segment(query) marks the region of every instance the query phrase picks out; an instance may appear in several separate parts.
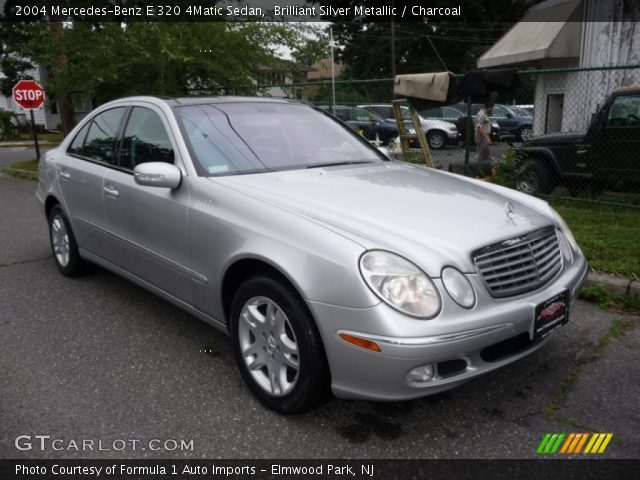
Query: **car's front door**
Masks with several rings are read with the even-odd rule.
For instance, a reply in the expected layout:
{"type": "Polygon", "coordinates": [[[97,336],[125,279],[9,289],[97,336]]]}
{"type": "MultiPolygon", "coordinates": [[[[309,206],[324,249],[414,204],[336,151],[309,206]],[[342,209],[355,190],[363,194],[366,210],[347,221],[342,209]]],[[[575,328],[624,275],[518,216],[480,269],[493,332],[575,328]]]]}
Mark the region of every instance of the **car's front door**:
{"type": "Polygon", "coordinates": [[[134,105],[131,109],[124,128],[118,158],[118,168],[109,170],[105,175],[103,190],[108,229],[112,247],[104,253],[108,261],[179,299],[191,303],[191,280],[194,274],[187,266],[189,262],[187,215],[190,194],[186,180],[176,189],[138,185],[134,180],[133,171],[136,165],[146,162],[165,162],[181,165],[177,153],[176,143],[162,111],[152,106],[134,105]]]}
{"type": "Polygon", "coordinates": [[[602,118],[597,128],[593,129],[591,138],[592,146],[590,166],[596,178],[607,178],[614,181],[640,181],[640,163],[639,159],[640,145],[640,94],[617,95],[610,105],[606,118],[602,118]]]}
{"type": "Polygon", "coordinates": [[[504,107],[500,105],[494,105],[492,113],[490,119],[498,123],[500,127],[500,132],[502,135],[511,134],[516,134],[518,126],[518,121],[514,118],[512,113],[510,112],[504,107]]]}
{"type": "Polygon", "coordinates": [[[76,135],[64,155],[60,156],[56,171],[64,204],[67,210],[79,248],[94,253],[105,249],[105,216],[102,193],[104,175],[114,163],[114,151],[118,132],[127,107],[116,107],[100,113],[86,123],[76,135]]]}

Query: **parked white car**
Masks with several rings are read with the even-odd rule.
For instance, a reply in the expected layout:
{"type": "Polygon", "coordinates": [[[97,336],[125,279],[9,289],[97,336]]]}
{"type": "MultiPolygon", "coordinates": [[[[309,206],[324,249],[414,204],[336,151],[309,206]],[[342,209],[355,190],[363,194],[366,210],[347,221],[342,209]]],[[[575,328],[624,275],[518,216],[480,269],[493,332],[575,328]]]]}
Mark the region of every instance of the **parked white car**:
{"type": "MultiPolygon", "coordinates": [[[[420,121],[431,149],[440,149],[449,144],[453,144],[457,143],[461,136],[456,126],[450,122],[434,119],[427,119],[420,116],[420,121]]],[[[392,104],[365,104],[357,106],[377,114],[386,120],[395,122],[395,118],[392,104]]],[[[408,107],[401,106],[404,116],[408,117],[410,116],[408,107]]]]}

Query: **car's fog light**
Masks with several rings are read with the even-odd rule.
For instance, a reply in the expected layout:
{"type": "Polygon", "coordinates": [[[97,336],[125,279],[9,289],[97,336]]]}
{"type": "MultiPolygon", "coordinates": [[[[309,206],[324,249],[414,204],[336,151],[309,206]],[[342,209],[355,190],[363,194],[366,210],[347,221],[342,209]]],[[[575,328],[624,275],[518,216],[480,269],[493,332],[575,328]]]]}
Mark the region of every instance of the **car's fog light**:
{"type": "Polygon", "coordinates": [[[464,308],[471,308],[475,303],[475,293],[469,281],[464,274],[452,267],[445,267],[442,272],[442,280],[446,290],[454,301],[464,308]]]}
{"type": "Polygon", "coordinates": [[[434,367],[432,364],[428,364],[413,369],[408,373],[406,377],[407,381],[411,384],[418,384],[430,381],[434,375],[434,367]]]}

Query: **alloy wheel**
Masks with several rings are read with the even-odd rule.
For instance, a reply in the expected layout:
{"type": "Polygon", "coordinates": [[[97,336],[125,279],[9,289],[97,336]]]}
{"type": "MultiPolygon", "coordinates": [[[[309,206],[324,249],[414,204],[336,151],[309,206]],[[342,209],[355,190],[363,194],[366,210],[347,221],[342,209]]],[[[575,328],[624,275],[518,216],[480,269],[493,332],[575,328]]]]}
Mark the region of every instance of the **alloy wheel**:
{"type": "Polygon", "coordinates": [[[67,231],[65,223],[61,215],[55,214],[51,220],[51,238],[56,259],[60,266],[65,267],[69,264],[70,253],[69,240],[69,235],[67,231]]]}
{"type": "Polygon", "coordinates": [[[242,308],[238,328],[238,338],[241,352],[247,369],[255,381],[264,391],[273,396],[284,396],[291,392],[296,385],[298,379],[300,367],[298,344],[289,320],[283,310],[272,300],[266,297],[253,297],[246,302],[242,308]]]}

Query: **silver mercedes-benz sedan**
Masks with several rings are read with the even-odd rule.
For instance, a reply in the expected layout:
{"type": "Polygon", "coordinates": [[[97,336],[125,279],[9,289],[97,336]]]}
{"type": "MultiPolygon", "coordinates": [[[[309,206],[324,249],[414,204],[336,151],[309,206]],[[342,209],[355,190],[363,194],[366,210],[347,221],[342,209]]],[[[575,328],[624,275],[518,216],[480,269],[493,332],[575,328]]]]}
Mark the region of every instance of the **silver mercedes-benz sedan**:
{"type": "Polygon", "coordinates": [[[344,124],[319,109],[293,101],[237,97],[175,98],[132,97],[110,102],[90,113],[61,144],[41,157],[37,194],[48,220],[54,260],[63,276],[79,276],[88,262],[100,265],[146,288],[230,335],[237,363],[250,391],[268,407],[282,413],[305,412],[334,395],[345,399],[404,400],[437,393],[526,356],[541,347],[569,318],[570,306],[587,272],[587,262],[565,222],[546,202],[500,186],[389,159],[344,124]]]}

